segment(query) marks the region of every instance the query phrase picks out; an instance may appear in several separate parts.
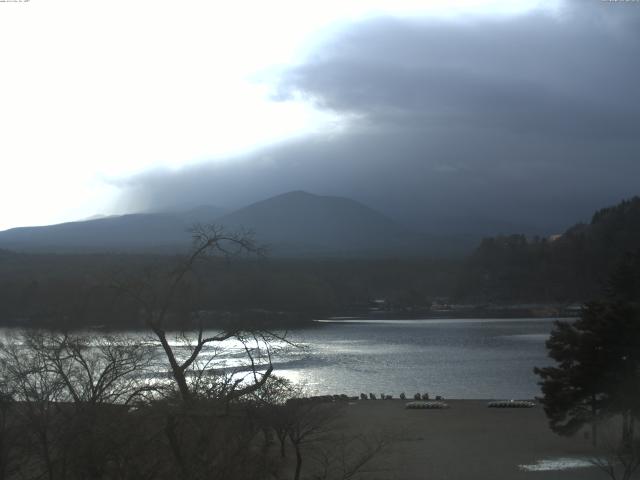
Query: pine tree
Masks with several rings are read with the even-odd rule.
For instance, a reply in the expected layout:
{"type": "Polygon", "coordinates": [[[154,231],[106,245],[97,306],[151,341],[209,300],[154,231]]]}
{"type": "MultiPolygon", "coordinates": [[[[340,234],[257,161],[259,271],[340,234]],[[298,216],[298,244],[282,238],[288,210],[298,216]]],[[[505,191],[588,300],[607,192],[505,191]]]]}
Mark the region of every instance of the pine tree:
{"type": "Polygon", "coordinates": [[[640,416],[640,305],[639,297],[640,256],[640,252],[629,256],[611,277],[606,294],[603,299],[588,303],[583,310],[579,319],[573,322],[557,322],[546,345],[551,358],[556,362],[555,366],[534,369],[541,378],[540,384],[544,395],[542,402],[552,430],[560,435],[572,435],[589,422],[592,426],[594,444],[596,440],[596,426],[599,419],[618,414],[623,416],[623,442],[632,441],[634,420],[640,416]]]}

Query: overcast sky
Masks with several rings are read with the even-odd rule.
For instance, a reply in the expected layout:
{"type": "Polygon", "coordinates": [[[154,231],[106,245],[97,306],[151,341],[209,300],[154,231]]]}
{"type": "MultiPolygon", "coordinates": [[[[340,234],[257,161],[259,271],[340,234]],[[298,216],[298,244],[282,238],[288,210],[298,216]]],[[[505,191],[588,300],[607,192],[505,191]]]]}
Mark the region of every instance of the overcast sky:
{"type": "Polygon", "coordinates": [[[471,219],[551,230],[574,222],[596,208],[640,192],[640,2],[609,2],[597,0],[496,0],[258,1],[211,2],[201,1],[116,1],[104,2],[33,0],[25,3],[0,3],[0,157],[3,169],[0,178],[0,229],[23,225],[48,224],[100,214],[181,208],[207,203],[231,208],[290,190],[349,196],[361,200],[406,223],[422,222],[434,230],[471,219]]]}

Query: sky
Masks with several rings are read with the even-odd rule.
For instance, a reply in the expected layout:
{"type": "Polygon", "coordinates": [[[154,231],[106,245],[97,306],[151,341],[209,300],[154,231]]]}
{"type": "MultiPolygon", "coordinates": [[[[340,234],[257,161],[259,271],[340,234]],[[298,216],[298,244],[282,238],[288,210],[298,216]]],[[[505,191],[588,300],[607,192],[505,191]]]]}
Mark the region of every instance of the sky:
{"type": "Polygon", "coordinates": [[[598,0],[378,0],[234,2],[176,1],[32,1],[0,3],[0,162],[0,228],[58,223],[102,214],[180,209],[208,203],[229,209],[291,190],[356,198],[403,222],[429,230],[506,229],[551,231],[587,218],[594,209],[639,193],[640,113],[640,2],[610,2],[598,0]]]}

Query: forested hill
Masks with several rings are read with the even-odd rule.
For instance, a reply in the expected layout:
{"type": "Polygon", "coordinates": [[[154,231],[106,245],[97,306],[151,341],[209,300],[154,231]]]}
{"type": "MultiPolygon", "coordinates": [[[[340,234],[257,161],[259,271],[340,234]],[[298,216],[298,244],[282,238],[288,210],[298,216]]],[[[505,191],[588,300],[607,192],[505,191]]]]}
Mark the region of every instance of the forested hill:
{"type": "Polygon", "coordinates": [[[582,301],[597,295],[609,273],[623,258],[625,254],[640,249],[640,197],[634,197],[615,206],[598,210],[589,224],[576,224],[560,236],[548,238],[528,238],[523,235],[502,236],[485,239],[468,260],[458,292],[462,298],[488,301],[582,301]]]}

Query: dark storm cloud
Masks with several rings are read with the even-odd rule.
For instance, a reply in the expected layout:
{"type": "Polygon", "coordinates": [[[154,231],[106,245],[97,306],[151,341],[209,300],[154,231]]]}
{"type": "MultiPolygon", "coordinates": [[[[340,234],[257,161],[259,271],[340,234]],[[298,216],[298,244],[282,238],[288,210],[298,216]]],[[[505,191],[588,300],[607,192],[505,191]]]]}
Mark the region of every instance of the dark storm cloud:
{"type": "Polygon", "coordinates": [[[302,97],[353,120],[343,135],[307,137],[274,146],[242,158],[184,169],[177,173],[153,172],[128,180],[125,199],[136,206],[157,209],[205,203],[234,207],[293,189],[355,197],[401,220],[434,231],[481,231],[485,233],[518,229],[549,231],[585,218],[594,209],[638,192],[640,137],[640,5],[575,0],[558,16],[539,11],[515,17],[462,19],[456,21],[377,19],[350,26],[316,51],[305,63],[285,71],[273,95],[280,99],[302,97]]]}
{"type": "MultiPolygon", "coordinates": [[[[315,101],[318,106],[337,111],[363,114],[373,122],[381,125],[411,123],[419,123],[425,127],[450,125],[453,129],[460,126],[493,127],[512,131],[565,137],[606,138],[634,137],[640,133],[640,91],[637,87],[640,70],[640,30],[634,22],[608,14],[613,5],[585,0],[558,17],[540,12],[514,18],[442,22],[423,20],[397,20],[381,19],[356,26],[328,45],[307,63],[291,70],[284,77],[277,96],[284,99],[299,93],[315,101]]],[[[636,5],[635,10],[627,9],[629,17],[634,18],[640,10],[636,5]]]]}

